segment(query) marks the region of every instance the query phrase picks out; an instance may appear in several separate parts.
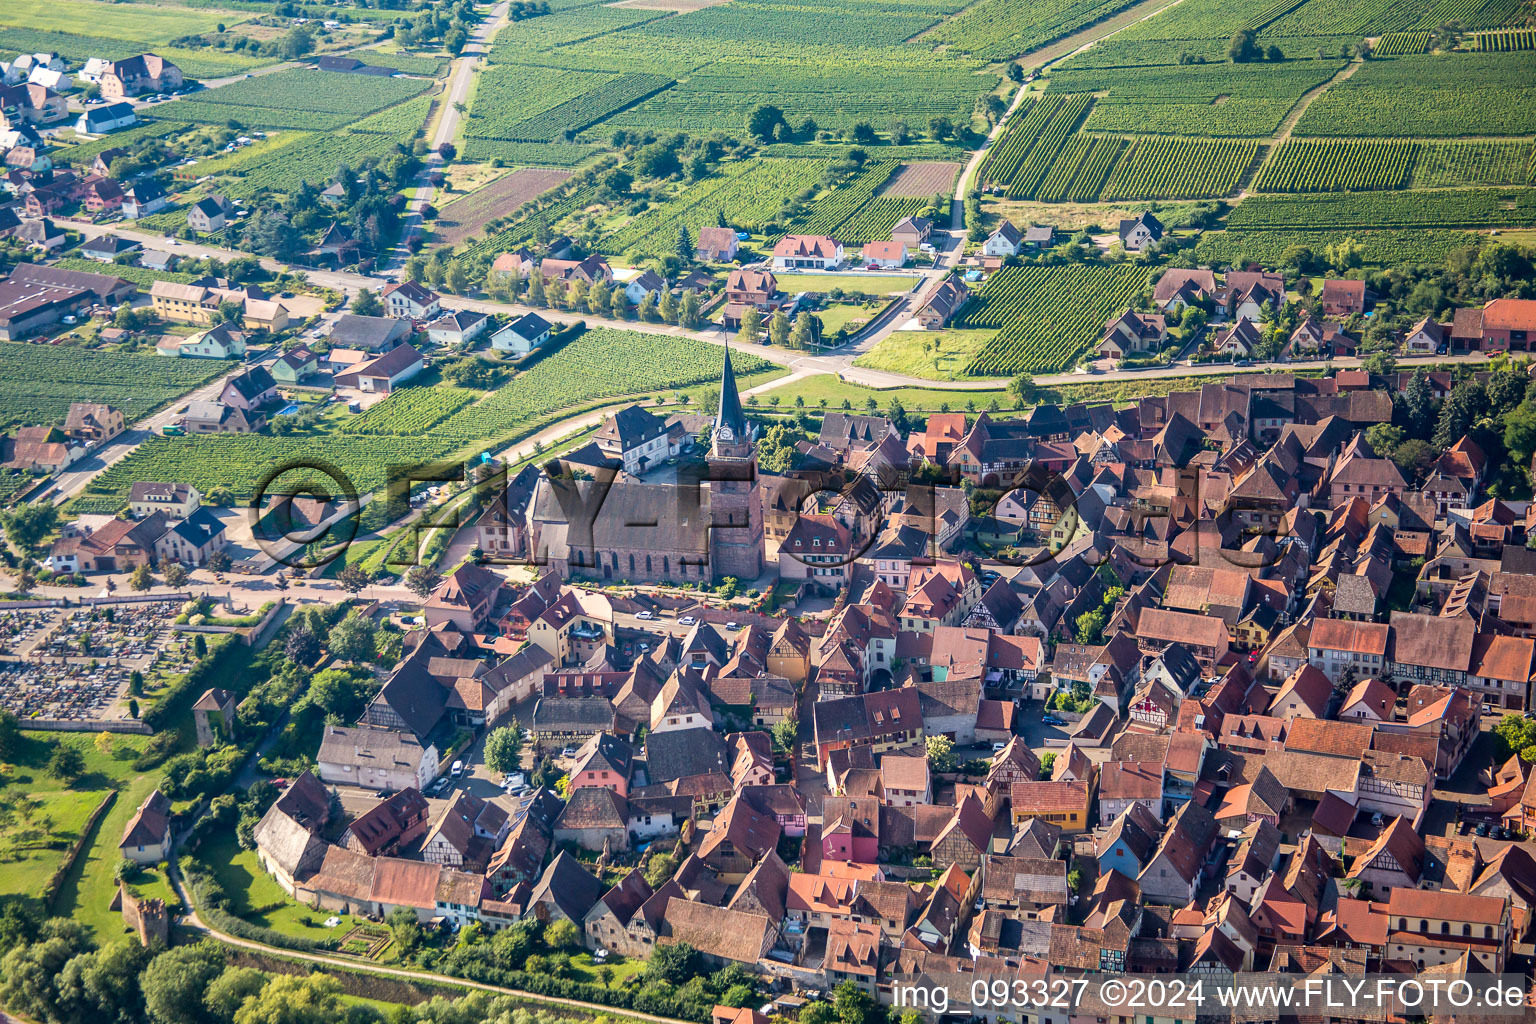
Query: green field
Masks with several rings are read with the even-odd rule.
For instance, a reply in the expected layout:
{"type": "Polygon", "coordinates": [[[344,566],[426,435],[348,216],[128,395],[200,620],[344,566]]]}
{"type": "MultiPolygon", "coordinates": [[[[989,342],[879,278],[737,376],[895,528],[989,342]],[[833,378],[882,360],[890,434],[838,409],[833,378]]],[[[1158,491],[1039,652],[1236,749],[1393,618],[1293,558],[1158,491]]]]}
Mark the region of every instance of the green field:
{"type": "Polygon", "coordinates": [[[1074,365],[1092,342],[1098,338],[1108,317],[1124,309],[1132,297],[1147,284],[1148,269],[1131,265],[1098,266],[1070,265],[1054,267],[1004,267],[976,291],[956,322],[956,326],[995,331],[993,338],[971,361],[964,372],[969,376],[998,377],[1024,372],[1037,373],[1065,371],[1074,365]]]}
{"type": "Polygon", "coordinates": [[[791,294],[802,292],[829,293],[835,289],[839,289],[846,293],[893,295],[906,293],[919,278],[882,275],[792,273],[783,273],[776,276],[781,290],[791,294]]]}
{"type": "Polygon", "coordinates": [[[27,732],[7,782],[43,803],[37,822],[44,813],[53,822],[45,831],[47,845],[20,850],[20,859],[8,861],[0,875],[0,895],[38,896],[61,861],[66,847],[80,837],[90,814],[111,789],[119,791],[114,803],[87,837],[87,846],[60,888],[53,912],[82,924],[103,940],[122,933],[121,918],[107,908],[117,887],[113,876],[119,859],[118,843],[128,821],[154,786],[159,776],[135,771],[131,763],[143,748],[147,737],[114,734],[108,751],[98,750],[92,733],[57,733],[27,732]],[[44,769],[51,741],[77,747],[85,758],[85,773],[73,786],[66,786],[44,769]]]}
{"type": "Polygon", "coordinates": [[[101,401],[121,409],[129,424],[229,369],[218,361],[169,359],[151,354],[133,355],[89,351],[79,348],[18,343],[0,343],[0,429],[17,425],[62,424],[72,401],[101,401]]]}
{"type": "Polygon", "coordinates": [[[352,126],[357,119],[402,102],[432,87],[430,80],[346,75],[306,69],[292,69],[238,82],[155,108],[154,115],[160,119],[216,124],[233,121],[245,126],[310,130],[338,129],[352,126]]]}
{"type": "Polygon", "coordinates": [[[988,330],[945,330],[941,331],[897,331],[883,339],[873,349],[854,360],[856,366],[936,380],[962,379],[969,364],[985,347],[996,332],[988,330]]]}
{"type": "Polygon", "coordinates": [[[249,15],[227,10],[204,10],[175,6],[129,5],[93,2],[89,0],[7,0],[0,8],[0,26],[41,31],[56,31],[62,26],[78,27],[92,35],[148,45],[165,44],[180,36],[214,31],[219,23],[233,24],[247,19],[249,15]]]}

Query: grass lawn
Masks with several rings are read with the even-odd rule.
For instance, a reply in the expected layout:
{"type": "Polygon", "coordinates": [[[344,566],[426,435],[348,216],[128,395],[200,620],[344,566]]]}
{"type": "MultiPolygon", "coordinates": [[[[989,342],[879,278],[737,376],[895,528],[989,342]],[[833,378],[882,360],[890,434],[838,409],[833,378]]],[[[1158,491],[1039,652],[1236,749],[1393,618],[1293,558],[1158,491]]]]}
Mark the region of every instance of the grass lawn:
{"type": "Polygon", "coordinates": [[[255,924],[271,928],[283,934],[315,940],[339,937],[366,920],[348,915],[341,916],[342,923],[333,929],[324,928],[323,921],[334,915],[324,910],[315,910],[294,900],[261,868],[255,851],[241,849],[232,833],[203,843],[196,858],[211,872],[230,899],[229,909],[231,913],[255,924]]]}
{"type": "Polygon", "coordinates": [[[907,292],[919,278],[915,277],[854,274],[803,274],[786,272],[775,275],[781,290],[790,295],[800,292],[828,293],[836,288],[847,292],[861,292],[867,294],[899,294],[907,292]]]}
{"type": "Polygon", "coordinates": [[[28,732],[7,785],[15,786],[43,803],[42,814],[51,819],[48,847],[23,851],[19,860],[7,861],[0,868],[0,896],[38,897],[70,844],[78,838],[90,813],[110,790],[118,789],[117,799],[88,837],[87,846],[60,888],[54,913],[78,921],[104,940],[122,932],[121,918],[107,909],[116,890],[115,871],[120,858],[116,847],[127,823],[158,780],[158,773],[136,773],[131,765],[148,738],[114,734],[110,748],[105,752],[95,747],[95,735],[28,732]],[[43,769],[54,741],[78,748],[85,757],[85,774],[70,788],[43,769]]]}
{"type": "Polygon", "coordinates": [[[878,302],[867,305],[838,302],[829,302],[823,308],[812,312],[823,322],[823,337],[828,338],[840,328],[846,328],[851,334],[866,324],[881,313],[887,304],[878,302]]]}
{"type": "MultiPolygon", "coordinates": [[[[610,954],[603,964],[612,969],[612,978],[611,987],[621,987],[628,978],[644,971],[647,962],[641,959],[628,958],[615,954],[610,954]]],[[[600,968],[593,962],[590,952],[584,952],[571,957],[571,967],[579,980],[592,983],[601,983],[600,968]]]]}
{"type": "Polygon", "coordinates": [[[247,20],[251,15],[225,10],[197,10],[136,5],[129,9],[89,0],[8,0],[0,6],[0,26],[47,31],[70,31],[93,36],[150,44],[165,44],[180,36],[213,31],[221,21],[230,25],[247,20]]]}
{"type": "MultiPolygon", "coordinates": [[[[797,395],[803,395],[808,406],[815,407],[820,399],[826,398],[828,410],[839,410],[846,398],[854,411],[863,411],[866,401],[872,397],[882,409],[895,396],[909,412],[938,412],[947,404],[951,411],[964,411],[969,400],[980,412],[995,398],[1002,417],[1017,414],[1012,398],[1002,389],[939,389],[907,387],[876,389],[846,382],[831,373],[804,378],[758,396],[757,411],[763,411],[769,397],[777,393],[788,407],[797,395]]],[[[1163,377],[1124,381],[1111,381],[1043,387],[1038,390],[1037,403],[1109,402],[1117,404],[1130,403],[1141,397],[1161,396],[1177,390],[1192,390],[1213,379],[1209,377],[1163,377]]]]}
{"type": "Polygon", "coordinates": [[[938,380],[963,379],[965,369],[996,332],[989,330],[956,330],[935,331],[897,331],[881,341],[875,348],[856,359],[855,364],[862,367],[938,380]]]}

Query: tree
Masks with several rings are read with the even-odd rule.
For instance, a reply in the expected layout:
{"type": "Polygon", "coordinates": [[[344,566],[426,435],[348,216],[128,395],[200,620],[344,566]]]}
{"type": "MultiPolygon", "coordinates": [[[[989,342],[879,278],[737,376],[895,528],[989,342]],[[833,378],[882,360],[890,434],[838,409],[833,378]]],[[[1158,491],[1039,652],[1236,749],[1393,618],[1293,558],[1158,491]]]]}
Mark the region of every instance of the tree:
{"type": "Polygon", "coordinates": [[[798,736],[798,722],[793,718],[787,718],[775,724],[770,732],[777,747],[786,752],[793,752],[798,736]]]}
{"type": "Polygon", "coordinates": [[[347,566],[338,574],[338,580],[344,590],[351,594],[355,595],[368,586],[371,582],[367,572],[356,566],[347,566]]]}
{"type": "MultiPolygon", "coordinates": [[[[258,995],[245,1001],[233,1016],[234,1024],[331,1024],[347,1015],[340,998],[340,983],[332,977],[322,974],[280,975],[270,978],[258,995]]],[[[398,907],[405,910],[414,917],[414,911],[398,907]]]]}
{"type": "Polygon", "coordinates": [[[625,289],[617,288],[612,291],[609,304],[611,316],[615,319],[624,320],[628,318],[629,309],[625,289]]]}
{"type": "Polygon", "coordinates": [[[763,142],[771,141],[779,124],[787,124],[782,109],[768,104],[760,104],[752,110],[748,116],[746,125],[748,133],[751,137],[763,142]]]}
{"type": "Polygon", "coordinates": [[[538,307],[544,307],[547,302],[545,281],[542,272],[535,272],[530,278],[526,297],[528,304],[538,307]]]}
{"type": "Polygon", "coordinates": [[[930,119],[928,126],[930,136],[936,141],[942,141],[950,137],[954,131],[953,123],[947,117],[935,117],[930,119]]]}
{"type": "Polygon", "coordinates": [[[757,344],[761,337],[761,313],[753,306],[747,306],[742,314],[737,338],[738,342],[749,344],[757,344]]]}
{"type": "Polygon", "coordinates": [[[1237,31],[1231,38],[1228,49],[1228,59],[1235,63],[1253,62],[1262,58],[1262,50],[1257,41],[1257,34],[1251,29],[1244,28],[1237,31]]]}
{"type": "Polygon", "coordinates": [[[140,981],[149,1017],[158,1024],[206,1024],[204,995],[212,982],[224,970],[225,960],[222,948],[209,939],[194,945],[175,947],[156,957],[142,973],[140,981]]]}
{"type": "Polygon", "coordinates": [[[204,996],[204,1001],[215,1020],[231,1021],[236,1012],[248,998],[258,995],[267,981],[267,975],[252,967],[228,967],[210,984],[204,996]]]}
{"type": "Polygon", "coordinates": [[[318,659],[320,652],[320,643],[314,634],[305,626],[290,630],[284,646],[284,653],[292,661],[301,665],[311,665],[318,659]]]}
{"type": "Polygon", "coordinates": [[[54,530],[58,520],[58,508],[51,503],[24,504],[13,512],[0,513],[0,524],[4,529],[6,538],[16,547],[25,553],[35,552],[42,540],[54,530]]]}
{"type": "Polygon", "coordinates": [[[355,663],[368,661],[374,656],[376,628],[372,622],[354,610],[332,628],[328,640],[328,648],[334,656],[344,661],[355,663]]]}
{"type": "Polygon", "coordinates": [[[592,312],[599,315],[609,307],[611,299],[611,288],[605,279],[600,277],[591,285],[588,296],[588,305],[592,312]]]}
{"type": "Polygon", "coordinates": [[[694,947],[685,942],[656,945],[652,953],[646,968],[645,976],[675,984],[682,984],[697,973],[697,955],[694,947]]]}
{"type": "Polygon", "coordinates": [[[260,211],[254,216],[245,233],[246,247],[258,254],[286,261],[293,259],[302,251],[304,244],[303,238],[281,211],[269,210],[260,211]]]}
{"type": "Polygon", "coordinates": [[[662,321],[671,324],[676,324],[678,320],[679,309],[677,299],[670,288],[662,289],[658,310],[659,315],[662,321]]]}
{"type": "Polygon", "coordinates": [[[406,573],[404,579],[405,584],[409,590],[425,601],[442,581],[442,575],[431,565],[417,565],[410,568],[406,573]]]}
{"type": "Polygon", "coordinates": [[[201,633],[194,635],[194,654],[199,660],[207,656],[207,644],[205,636],[201,633]]]}
{"type": "Polygon", "coordinates": [[[172,588],[180,587],[188,578],[190,574],[186,567],[179,563],[173,562],[164,567],[162,573],[165,583],[172,588]]]}
{"type": "Polygon", "coordinates": [[[937,772],[948,772],[953,770],[955,765],[955,757],[953,752],[954,744],[950,738],[941,734],[936,734],[927,737],[925,743],[926,757],[933,770],[937,772]]]}
{"type": "Polygon", "coordinates": [[[782,309],[776,309],[769,318],[768,335],[770,344],[781,347],[785,347],[789,341],[790,327],[789,319],[782,309]]]}
{"type": "Polygon", "coordinates": [[[410,908],[401,906],[392,910],[386,918],[385,923],[403,954],[409,954],[418,946],[424,937],[424,932],[417,918],[415,911],[410,908]]]}
{"type": "Polygon", "coordinates": [[[5,709],[0,709],[0,761],[11,761],[19,751],[22,738],[19,722],[15,714],[5,709]]]}
{"type": "Polygon", "coordinates": [[[1265,51],[1265,58],[1270,62],[1281,62],[1284,58],[1283,51],[1276,45],[1271,44],[1265,51]]]}
{"type": "Polygon", "coordinates": [[[469,285],[468,273],[460,260],[454,259],[448,262],[445,273],[444,282],[446,287],[455,294],[461,295],[468,291],[469,285]]]}
{"type": "Polygon", "coordinates": [[[1020,373],[1009,381],[1008,388],[1008,393],[1014,401],[1017,408],[1023,408],[1035,400],[1037,389],[1032,377],[1027,373],[1020,373]]]}
{"type": "Polygon", "coordinates": [[[694,290],[688,290],[683,293],[678,314],[678,321],[681,326],[692,329],[698,325],[700,317],[700,303],[698,295],[694,290]]]}
{"type": "Polygon", "coordinates": [[[487,735],[484,746],[484,760],[487,767],[496,774],[507,775],[516,772],[520,766],[520,756],[522,741],[522,730],[515,721],[510,725],[497,728],[487,735]]]}
{"type": "Polygon", "coordinates": [[[351,303],[351,310],[355,315],[376,317],[384,315],[384,306],[376,291],[365,288],[361,290],[351,303]]]}
{"type": "Polygon", "coordinates": [[[1448,448],[1468,432],[1471,428],[1486,412],[1487,404],[1483,386],[1475,380],[1468,379],[1457,383],[1442,404],[1432,441],[1433,445],[1442,450],[1448,448]]]}
{"type": "Polygon", "coordinates": [[[679,224],[678,233],[675,251],[680,259],[687,263],[691,263],[695,255],[695,247],[686,224],[679,224]]]}
{"type": "Polygon", "coordinates": [[[581,945],[581,933],[571,921],[562,918],[551,923],[545,928],[545,941],[551,947],[557,949],[573,949],[581,945]]]}
{"type": "Polygon", "coordinates": [[[644,874],[647,881],[654,889],[660,889],[675,873],[677,869],[677,862],[675,857],[669,854],[656,854],[651,857],[646,865],[644,874]]]}
{"type": "Polygon", "coordinates": [[[130,575],[130,587],[136,591],[147,591],[155,584],[151,568],[146,562],[136,567],[130,575]]]}

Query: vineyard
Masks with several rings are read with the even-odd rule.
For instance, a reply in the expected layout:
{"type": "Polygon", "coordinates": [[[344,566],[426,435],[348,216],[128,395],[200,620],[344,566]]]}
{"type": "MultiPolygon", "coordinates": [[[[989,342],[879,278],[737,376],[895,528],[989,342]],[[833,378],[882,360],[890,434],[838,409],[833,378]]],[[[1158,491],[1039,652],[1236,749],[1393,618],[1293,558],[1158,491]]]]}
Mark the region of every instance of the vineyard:
{"type": "Polygon", "coordinates": [[[470,194],[445,205],[431,227],[432,241],[454,246],[480,232],[488,221],[514,213],[527,203],[564,182],[570,176],[568,171],[551,169],[523,168],[509,174],[470,194]]]}
{"type": "Polygon", "coordinates": [[[1086,94],[1044,96],[1034,102],[1026,115],[1016,119],[987,157],[980,173],[981,180],[1004,185],[1010,198],[1032,198],[1073,131],[1082,121],[1092,102],[1092,97],[1086,94]]]}
{"type": "MultiPolygon", "coordinates": [[[[239,500],[250,497],[255,482],[275,466],[325,459],[347,475],[361,494],[380,489],[393,468],[471,453],[513,439],[560,410],[627,395],[663,392],[719,379],[722,350],[708,343],[618,330],[590,330],[480,402],[464,404],[460,388],[408,388],[351,421],[348,430],[339,433],[278,437],[250,434],[154,438],[92,482],[83,499],[88,502],[108,496],[120,499],[137,479],[166,479],[189,483],[205,493],[217,486],[227,486],[239,500]],[[442,419],[439,414],[455,401],[459,408],[442,419]],[[365,423],[376,432],[364,434],[355,428],[365,423]],[[406,404],[394,405],[399,398],[409,395],[406,404]]],[[[732,359],[743,387],[780,371],[759,358],[738,352],[732,359]]],[[[217,363],[135,357],[136,363],[183,366],[196,362],[204,373],[218,369],[217,363]]],[[[334,490],[336,485],[319,476],[295,472],[277,478],[285,486],[309,479],[334,490]]]]}
{"type": "Polygon", "coordinates": [[[1375,56],[1397,56],[1421,54],[1428,52],[1430,41],[1430,33],[1426,31],[1398,32],[1383,34],[1372,51],[1375,56]]]}
{"type": "Polygon", "coordinates": [[[515,139],[514,127],[536,118],[542,113],[566,103],[615,80],[617,76],[607,72],[582,71],[493,63],[478,75],[474,100],[463,123],[467,139],[515,139]]]}
{"type": "Polygon", "coordinates": [[[465,160],[473,162],[489,162],[501,159],[502,163],[545,167],[574,167],[603,148],[595,144],[535,143],[522,143],[471,137],[465,139],[464,152],[465,160]]]}
{"type": "Polygon", "coordinates": [[[1405,187],[1418,150],[1418,143],[1403,140],[1358,142],[1337,140],[1306,140],[1290,139],[1270,156],[1254,185],[1255,190],[1269,192],[1319,192],[1400,189],[1405,187]]]}
{"type": "MultiPolygon", "coordinates": [[[[660,392],[719,380],[723,356],[720,347],[697,341],[607,328],[591,329],[490,395],[486,400],[462,409],[432,429],[431,435],[472,442],[506,435],[521,425],[559,410],[608,397],[660,392]]],[[[740,381],[775,369],[771,363],[739,351],[731,359],[740,381]]]]}
{"type": "Polygon", "coordinates": [[[1429,30],[1446,23],[1457,22],[1472,28],[1495,27],[1506,23],[1521,8],[1519,0],[1365,0],[1308,0],[1269,26],[1270,31],[1287,34],[1308,34],[1393,35],[1418,30],[1429,30]]]}
{"type": "MultiPolygon", "coordinates": [[[[790,228],[797,233],[829,235],[851,245],[888,237],[892,227],[904,217],[924,214],[931,202],[932,194],[926,198],[890,195],[884,192],[902,165],[884,161],[869,161],[827,195],[813,203],[810,213],[794,221],[790,228]]],[[[939,191],[948,191],[947,185],[939,191]]]]}
{"type": "Polygon", "coordinates": [[[1149,138],[1136,139],[1110,174],[1102,196],[1105,201],[1146,198],[1193,198],[1219,196],[1233,192],[1258,154],[1258,141],[1149,138]]]}
{"type": "Polygon", "coordinates": [[[132,149],[136,144],[146,139],[163,139],[188,131],[191,127],[189,123],[170,121],[140,122],[130,128],[104,136],[96,140],[65,148],[56,149],[53,154],[54,163],[67,163],[76,168],[87,168],[99,153],[109,149],[120,148],[132,149]]]}
{"type": "Polygon", "coordinates": [[[1419,187],[1482,184],[1492,185],[1532,183],[1536,174],[1536,147],[1530,142],[1434,142],[1421,144],[1419,156],[1413,170],[1413,185],[1419,187]]]}
{"type": "Polygon", "coordinates": [[[539,220],[534,211],[542,212],[544,223],[552,226],[567,217],[595,202],[597,197],[596,185],[588,183],[567,183],[558,194],[545,199],[539,204],[525,208],[520,218],[501,232],[487,236],[466,247],[463,252],[466,256],[476,259],[487,260],[502,252],[509,251],[534,240],[539,220]]]}
{"type": "Polygon", "coordinates": [[[621,77],[566,101],[512,127],[507,137],[511,141],[550,142],[563,137],[565,133],[579,131],[621,110],[666,88],[674,82],[669,76],[633,74],[621,77]]]}
{"type": "Polygon", "coordinates": [[[426,434],[429,429],[481,397],[481,392],[456,387],[433,386],[429,387],[407,387],[396,390],[387,398],[347,421],[340,429],[340,433],[385,435],[411,437],[426,434]]]}
{"type": "Polygon", "coordinates": [[[1536,83],[1522,61],[1497,54],[1457,53],[1437,56],[1410,56],[1364,63],[1353,76],[1334,85],[1311,104],[1294,127],[1297,136],[1450,137],[1473,135],[1536,135],[1536,83]]]}
{"type": "Polygon", "coordinates": [[[513,22],[497,33],[489,59],[493,63],[517,63],[527,59],[529,54],[578,43],[608,33],[630,28],[668,16],[670,12],[589,4],[578,9],[558,11],[548,15],[513,22]]]}
{"type": "Polygon", "coordinates": [[[220,174],[228,177],[227,193],[243,199],[263,190],[288,193],[305,181],[315,184],[329,181],[342,164],[354,167],[384,157],[400,143],[407,143],[420,132],[431,103],[429,97],[420,97],[358,121],[349,131],[301,133],[278,137],[290,139],[288,144],[274,150],[263,152],[253,145],[217,161],[217,172],[204,165],[197,165],[198,174],[220,174]]]}
{"type": "Polygon", "coordinates": [[[1474,42],[1477,49],[1484,52],[1505,52],[1526,51],[1536,49],[1536,30],[1530,29],[1503,32],[1477,33],[1474,37],[1474,42]]]}
{"type": "Polygon", "coordinates": [[[1372,265],[1432,264],[1442,262],[1450,252],[1479,245],[1482,236],[1470,232],[1450,230],[1406,230],[1330,232],[1326,231],[1280,231],[1264,230],[1252,232],[1227,230],[1202,234],[1194,250],[1194,258],[1199,263],[1217,265],[1243,265],[1254,262],[1273,267],[1283,265],[1287,250],[1295,246],[1304,246],[1319,254],[1329,245],[1353,237],[1360,246],[1363,262],[1372,265]]]}
{"type": "MultiPolygon", "coordinates": [[[[1330,78],[1343,64],[1334,60],[1308,60],[1273,64],[1240,64],[1220,63],[1138,68],[1092,67],[1065,67],[1053,72],[1046,94],[1083,92],[1108,93],[1095,99],[1093,109],[1082,127],[1086,130],[1139,135],[1149,134],[1187,136],[1193,129],[1209,137],[1254,137],[1272,134],[1303,93],[1330,78]]],[[[1174,14],[1191,1],[1185,0],[1167,13],[1174,14]]]]}
{"type": "Polygon", "coordinates": [[[1514,226],[1536,224],[1536,189],[1465,189],[1412,192],[1366,192],[1330,195],[1288,196],[1254,196],[1239,204],[1228,217],[1228,228],[1249,230],[1294,228],[1315,229],[1320,227],[1360,229],[1381,228],[1514,226]]]}
{"type": "Polygon", "coordinates": [[[1050,172],[1037,190],[1035,198],[1042,201],[1056,201],[1091,202],[1098,199],[1111,169],[1125,146],[1125,140],[1114,136],[1076,135],[1053,164],[1050,172]]]}
{"type": "Polygon", "coordinates": [[[130,424],[155,408],[207,382],[229,367],[219,361],[168,359],[154,356],[96,352],[79,348],[0,342],[0,430],[17,425],[62,424],[70,404],[86,397],[118,407],[130,424]]]}
{"type": "Polygon", "coordinates": [[[883,3],[878,0],[734,0],[728,3],[648,25],[645,34],[703,44],[706,50],[715,41],[737,42],[766,47],[840,45],[866,47],[896,46],[937,22],[942,15],[958,8],[961,4],[940,3],[925,5],[883,3]]]}
{"type": "Polygon", "coordinates": [[[178,100],[153,109],[155,118],[216,124],[233,120],[243,125],[325,131],[347,127],[358,118],[402,102],[432,87],[430,80],[342,75],[313,70],[296,69],[236,82],[222,88],[197,93],[195,99],[178,100]]]}
{"type": "Polygon", "coordinates": [[[988,60],[1007,59],[1039,47],[1117,13],[1132,4],[1135,0],[1048,0],[1024,4],[1016,0],[982,0],[967,8],[955,18],[938,26],[923,37],[923,42],[951,47],[988,60]]]}
{"type": "Polygon", "coordinates": [[[1004,376],[1024,372],[1055,372],[1069,369],[1101,334],[1106,319],[1124,308],[1149,280],[1147,268],[1127,265],[1106,266],[1068,265],[1053,267],[1004,267],[978,290],[956,326],[977,329],[996,329],[997,333],[965,370],[968,375],[990,377],[1004,376]]]}
{"type": "Polygon", "coordinates": [[[724,213],[732,222],[747,225],[767,222],[776,215],[784,199],[816,184],[824,167],[819,161],[763,159],[749,162],[739,161],[723,165],[716,175],[689,187],[667,201],[654,205],[603,240],[605,249],[635,255],[664,255],[675,251],[679,226],[687,225],[695,238],[700,227],[714,224],[718,213],[724,213]]]}

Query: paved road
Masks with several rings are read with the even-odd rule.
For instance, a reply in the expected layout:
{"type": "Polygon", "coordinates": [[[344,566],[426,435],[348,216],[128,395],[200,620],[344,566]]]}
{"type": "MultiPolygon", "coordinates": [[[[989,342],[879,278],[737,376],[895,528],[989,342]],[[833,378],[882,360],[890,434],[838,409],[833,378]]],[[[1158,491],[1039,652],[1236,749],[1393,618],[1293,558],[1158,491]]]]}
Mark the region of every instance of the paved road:
{"type": "Polygon", "coordinates": [[[409,242],[421,232],[423,220],[420,212],[435,198],[435,190],[431,183],[431,173],[440,170],[445,162],[438,151],[438,147],[455,139],[461,117],[457,106],[467,101],[476,68],[484,56],[488,54],[493,37],[506,23],[511,0],[503,0],[474,28],[464,49],[454,63],[448,84],[441,99],[442,106],[437,128],[429,142],[430,149],[425,166],[416,180],[414,198],[407,206],[407,216],[403,219],[401,238],[394,257],[386,265],[383,273],[392,274],[400,271],[409,252],[409,242]]]}
{"type": "MultiPolygon", "coordinates": [[[[605,1016],[615,1013],[614,1007],[567,998],[541,995],[523,990],[492,985],[441,974],[387,967],[356,958],[347,958],[292,951],[237,937],[213,928],[198,917],[189,892],[183,884],[179,870],[173,864],[170,874],[172,884],[187,910],[179,922],[184,926],[204,932],[227,945],[256,951],[277,957],[334,967],[341,970],[387,976],[410,981],[425,982],[487,992],[545,1004],[579,1009],[589,1014],[605,1016]]],[[[660,1024],[692,1024],[682,1020],[625,1009],[621,1011],[623,1016],[660,1024]]]]}

